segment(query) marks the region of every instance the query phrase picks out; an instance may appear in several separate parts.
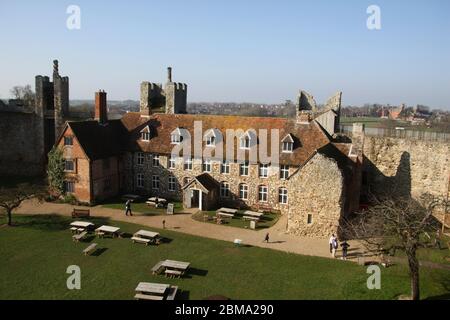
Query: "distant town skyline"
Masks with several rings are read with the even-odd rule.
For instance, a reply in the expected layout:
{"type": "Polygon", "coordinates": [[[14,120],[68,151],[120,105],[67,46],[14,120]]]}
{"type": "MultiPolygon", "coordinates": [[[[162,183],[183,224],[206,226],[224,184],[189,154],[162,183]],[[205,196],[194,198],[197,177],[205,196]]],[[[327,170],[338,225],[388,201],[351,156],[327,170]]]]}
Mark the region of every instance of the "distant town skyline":
{"type": "Polygon", "coordinates": [[[9,99],[12,86],[29,84],[34,88],[34,75],[52,75],[52,59],[59,59],[61,75],[70,76],[70,99],[93,99],[94,92],[100,88],[106,90],[110,100],[138,100],[140,81],[165,83],[167,66],[173,66],[173,80],[188,84],[188,102],[221,102],[280,103],[288,99],[294,101],[299,89],[312,93],[319,104],[323,103],[338,90],[343,92],[343,105],[362,105],[366,103],[421,105],[450,110],[450,44],[448,40],[450,29],[450,2],[443,0],[425,1],[381,1],[351,0],[341,4],[334,1],[270,1],[246,2],[238,1],[214,2],[201,0],[187,1],[119,3],[104,1],[47,1],[38,2],[16,1],[1,1],[0,6],[0,29],[5,30],[2,37],[3,47],[0,63],[0,99],[9,99]],[[381,13],[381,30],[369,30],[366,25],[368,17],[367,8],[374,4],[380,7],[381,13]],[[72,4],[81,9],[80,30],[68,30],[66,23],[70,15],[66,10],[72,4]]]}

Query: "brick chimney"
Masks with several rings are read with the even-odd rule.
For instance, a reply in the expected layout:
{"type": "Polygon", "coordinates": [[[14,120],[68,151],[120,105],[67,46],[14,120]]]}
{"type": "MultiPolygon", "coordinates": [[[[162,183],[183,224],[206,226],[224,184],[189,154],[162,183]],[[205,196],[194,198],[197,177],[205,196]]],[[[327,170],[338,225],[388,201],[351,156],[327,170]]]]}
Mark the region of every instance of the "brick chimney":
{"type": "Polygon", "coordinates": [[[99,90],[99,91],[95,93],[95,117],[94,119],[98,121],[101,124],[107,124],[108,120],[107,113],[107,103],[106,92],[103,90],[99,90]]]}

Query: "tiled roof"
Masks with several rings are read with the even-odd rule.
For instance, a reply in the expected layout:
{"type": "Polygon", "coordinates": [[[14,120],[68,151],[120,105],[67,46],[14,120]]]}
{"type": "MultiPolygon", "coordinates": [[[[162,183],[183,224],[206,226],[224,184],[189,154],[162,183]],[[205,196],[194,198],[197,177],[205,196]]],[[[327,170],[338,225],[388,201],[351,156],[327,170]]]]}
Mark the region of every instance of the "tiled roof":
{"type": "MultiPolygon", "coordinates": [[[[170,134],[177,128],[186,128],[190,133],[192,138],[194,134],[194,121],[201,121],[202,125],[203,134],[210,129],[219,129],[225,140],[223,149],[225,156],[226,150],[226,129],[241,129],[245,132],[249,129],[254,129],[258,134],[260,129],[266,129],[268,136],[268,152],[270,156],[270,129],[279,129],[280,157],[280,164],[303,165],[315,151],[328,144],[330,140],[321,128],[314,121],[309,124],[299,124],[293,119],[266,117],[227,116],[217,115],[173,114],[155,114],[148,116],[142,116],[138,113],[131,112],[123,115],[122,122],[130,133],[127,148],[131,151],[139,151],[163,154],[170,154],[173,148],[170,134]],[[281,153],[281,141],[287,134],[291,134],[294,140],[294,149],[292,153],[281,153]],[[152,138],[148,142],[140,140],[140,131],[147,125],[151,128],[152,134],[152,138]]],[[[238,139],[234,139],[234,151],[238,146],[238,139]]],[[[206,143],[203,140],[203,149],[206,143]]]]}
{"type": "Polygon", "coordinates": [[[126,145],[127,137],[127,132],[121,121],[122,120],[112,120],[108,121],[107,125],[102,125],[97,121],[91,120],[93,121],[80,121],[68,122],[69,125],[84,151],[90,160],[95,160],[117,155],[124,151],[124,146],[126,145]]]}

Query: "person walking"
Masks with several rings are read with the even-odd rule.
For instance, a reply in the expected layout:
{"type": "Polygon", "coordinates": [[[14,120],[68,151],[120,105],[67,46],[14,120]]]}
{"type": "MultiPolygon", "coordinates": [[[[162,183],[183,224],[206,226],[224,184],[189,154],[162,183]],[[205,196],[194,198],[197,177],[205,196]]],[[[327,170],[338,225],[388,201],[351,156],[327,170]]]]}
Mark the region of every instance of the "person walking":
{"type": "Polygon", "coordinates": [[[347,260],[347,257],[348,249],[350,246],[346,240],[345,240],[341,243],[342,251],[342,258],[343,260],[347,260]]]}
{"type": "Polygon", "coordinates": [[[132,217],[131,204],[131,200],[127,200],[125,204],[125,209],[126,209],[125,213],[127,217],[129,212],[130,217],[131,215],[132,217]]]}
{"type": "Polygon", "coordinates": [[[164,220],[162,221],[163,229],[165,229],[165,225],[166,221],[164,220]]]}
{"type": "Polygon", "coordinates": [[[333,235],[330,238],[329,243],[331,252],[331,256],[334,258],[336,258],[336,252],[338,248],[338,244],[337,237],[336,238],[335,234],[331,234],[333,235]]]}
{"type": "Polygon", "coordinates": [[[329,239],[329,251],[332,256],[333,256],[333,244],[336,237],[335,238],[334,232],[329,239]]]}
{"type": "Polygon", "coordinates": [[[265,242],[269,243],[269,233],[266,233],[266,234],[265,238],[263,242],[265,242]]]}

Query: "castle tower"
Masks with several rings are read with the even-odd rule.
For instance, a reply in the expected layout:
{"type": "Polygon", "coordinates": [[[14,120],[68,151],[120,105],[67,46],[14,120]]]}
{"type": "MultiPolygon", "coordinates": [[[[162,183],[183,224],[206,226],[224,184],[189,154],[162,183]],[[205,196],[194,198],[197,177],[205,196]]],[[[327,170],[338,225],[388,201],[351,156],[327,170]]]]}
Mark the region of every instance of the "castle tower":
{"type": "Polygon", "coordinates": [[[172,81],[172,68],[168,66],[168,76],[164,91],[165,91],[165,99],[166,113],[171,114],[176,114],[187,113],[187,85],[184,83],[177,83],[172,81]]]}
{"type": "Polygon", "coordinates": [[[165,105],[165,95],[161,84],[151,83],[146,81],[141,83],[140,90],[140,113],[143,115],[149,115],[153,112],[158,111],[162,111],[165,105]]]}
{"type": "Polygon", "coordinates": [[[59,135],[63,129],[66,120],[69,114],[69,77],[61,77],[59,73],[59,69],[58,60],[53,60],[53,83],[54,105],[55,133],[55,138],[59,135]]]}

